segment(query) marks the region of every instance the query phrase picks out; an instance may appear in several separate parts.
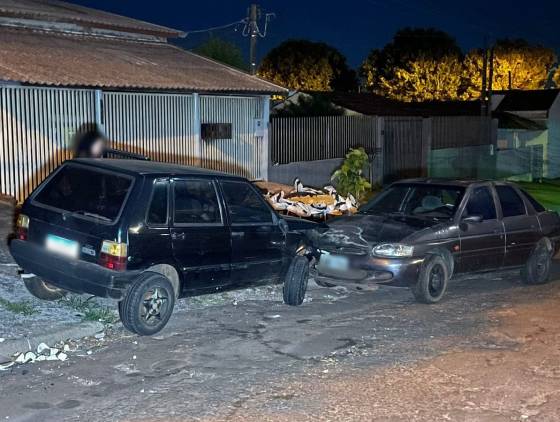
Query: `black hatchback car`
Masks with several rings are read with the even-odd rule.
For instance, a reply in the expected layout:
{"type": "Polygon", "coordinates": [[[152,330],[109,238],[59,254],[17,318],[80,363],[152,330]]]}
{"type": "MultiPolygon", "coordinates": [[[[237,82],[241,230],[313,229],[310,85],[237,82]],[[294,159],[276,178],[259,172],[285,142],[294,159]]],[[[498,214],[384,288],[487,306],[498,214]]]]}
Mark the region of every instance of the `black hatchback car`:
{"type": "Polygon", "coordinates": [[[560,218],[556,212],[549,212],[530,195],[513,184],[502,182],[476,181],[456,181],[417,179],[393,184],[360,209],[356,215],[340,217],[329,223],[329,230],[314,236],[312,252],[315,258],[312,271],[317,282],[326,286],[341,284],[362,288],[381,283],[410,287],[416,299],[421,302],[432,303],[439,301],[445,292],[448,280],[455,274],[510,268],[520,268],[523,281],[528,284],[544,283],[548,279],[551,259],[557,250],[560,233],[560,218]]]}
{"type": "Polygon", "coordinates": [[[38,276],[24,278],[28,291],[42,299],[58,299],[67,291],[112,298],[119,301],[119,313],[124,326],[131,331],[143,335],[153,334],[162,329],[170,317],[176,298],[238,287],[284,280],[284,302],[290,305],[301,305],[306,291],[309,267],[304,251],[306,232],[315,228],[315,223],[278,216],[254,186],[243,178],[202,169],[138,160],[78,159],[65,162],[39,186],[24,203],[17,223],[17,237],[10,244],[11,254],[24,271],[38,276]]]}

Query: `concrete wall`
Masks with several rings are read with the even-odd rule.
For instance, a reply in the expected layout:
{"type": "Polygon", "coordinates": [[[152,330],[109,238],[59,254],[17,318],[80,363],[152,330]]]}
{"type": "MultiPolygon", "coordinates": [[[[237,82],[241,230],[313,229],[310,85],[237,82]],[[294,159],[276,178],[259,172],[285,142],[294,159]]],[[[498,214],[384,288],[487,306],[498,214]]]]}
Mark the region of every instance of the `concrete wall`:
{"type": "Polygon", "coordinates": [[[322,187],[332,182],[330,180],[333,172],[341,166],[343,159],[332,159],[328,160],[305,161],[279,165],[269,165],[269,180],[273,182],[286,184],[290,185],[294,183],[295,178],[299,178],[305,186],[322,187]]]}

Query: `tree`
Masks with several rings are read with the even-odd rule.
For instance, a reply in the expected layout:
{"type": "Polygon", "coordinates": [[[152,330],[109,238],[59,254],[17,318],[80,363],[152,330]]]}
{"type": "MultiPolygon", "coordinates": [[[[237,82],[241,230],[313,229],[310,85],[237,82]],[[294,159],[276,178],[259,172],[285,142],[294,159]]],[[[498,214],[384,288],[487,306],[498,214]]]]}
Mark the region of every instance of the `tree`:
{"type": "Polygon", "coordinates": [[[449,100],[454,100],[462,98],[461,89],[463,85],[463,76],[462,78],[463,65],[459,58],[451,56],[445,56],[437,60],[431,58],[419,57],[408,62],[405,66],[397,68],[391,80],[380,77],[379,86],[386,96],[391,98],[407,102],[418,101],[449,100]]]}
{"type": "Polygon", "coordinates": [[[283,104],[283,107],[276,110],[275,115],[279,117],[293,117],[304,116],[308,117],[313,116],[330,116],[343,115],[344,111],[342,108],[338,107],[332,103],[328,96],[322,95],[319,93],[314,93],[309,95],[305,94],[300,94],[295,102],[288,101],[283,104]]]}
{"type": "MultiPolygon", "coordinates": [[[[510,76],[511,78],[511,88],[524,90],[545,88],[550,70],[556,60],[554,50],[537,45],[532,45],[524,40],[511,40],[505,39],[497,41],[494,47],[494,65],[492,83],[492,90],[505,90],[510,89],[510,76]]],[[[473,50],[467,54],[464,61],[465,65],[466,98],[479,98],[482,85],[483,61],[483,52],[479,50],[473,50]]]]}
{"type": "Polygon", "coordinates": [[[194,49],[194,52],[200,55],[213,59],[217,61],[244,71],[248,69],[248,67],[244,60],[241,50],[234,44],[217,37],[212,36],[212,37],[194,49]]]}
{"type": "Polygon", "coordinates": [[[345,57],[336,49],[326,44],[302,40],[288,40],[271,50],[264,58],[258,71],[258,75],[273,82],[287,87],[293,90],[322,91],[351,91],[357,89],[356,73],[348,67],[345,57]]]}
{"type": "MultiPolygon", "coordinates": [[[[380,94],[391,96],[391,92],[396,94],[397,89],[391,89],[393,82],[397,85],[401,84],[403,75],[412,71],[411,63],[416,63],[416,67],[422,63],[429,63],[443,61],[455,62],[461,59],[462,53],[454,38],[442,31],[431,28],[405,28],[396,32],[392,41],[380,50],[376,49],[372,50],[361,66],[360,73],[364,80],[366,89],[380,94]]],[[[447,96],[452,97],[450,92],[447,96]]]]}
{"type": "Polygon", "coordinates": [[[560,66],[559,66],[556,71],[555,76],[554,75],[553,80],[556,86],[556,88],[560,88],[560,66]]]}

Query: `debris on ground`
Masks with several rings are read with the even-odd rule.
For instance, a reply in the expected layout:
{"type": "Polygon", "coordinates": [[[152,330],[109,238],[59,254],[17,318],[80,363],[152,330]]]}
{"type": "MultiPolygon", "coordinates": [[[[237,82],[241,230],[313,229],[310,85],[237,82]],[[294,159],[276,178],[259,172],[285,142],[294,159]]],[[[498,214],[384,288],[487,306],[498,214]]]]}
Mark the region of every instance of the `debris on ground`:
{"type": "Polygon", "coordinates": [[[329,185],[319,189],[304,186],[302,182],[296,178],[293,187],[289,191],[283,189],[279,191],[275,190],[269,190],[265,184],[260,187],[265,190],[265,197],[276,211],[301,217],[308,218],[312,218],[325,219],[330,216],[338,216],[349,213],[353,214],[357,212],[358,205],[356,199],[350,194],[345,197],[339,194],[334,187],[329,185]]]}
{"type": "Polygon", "coordinates": [[[66,352],[70,351],[70,347],[66,344],[62,345],[62,350],[55,347],[51,347],[44,343],[40,343],[37,347],[36,351],[21,352],[15,355],[12,361],[4,364],[0,364],[0,370],[6,370],[17,364],[22,364],[33,363],[43,361],[63,361],[67,360],[68,356],[66,352]]]}

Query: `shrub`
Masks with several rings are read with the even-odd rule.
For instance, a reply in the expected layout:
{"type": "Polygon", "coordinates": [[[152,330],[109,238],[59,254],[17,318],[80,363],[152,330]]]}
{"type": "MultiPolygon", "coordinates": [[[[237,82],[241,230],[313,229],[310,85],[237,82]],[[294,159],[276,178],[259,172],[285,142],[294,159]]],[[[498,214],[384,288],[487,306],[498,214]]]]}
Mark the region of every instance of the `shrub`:
{"type": "Polygon", "coordinates": [[[334,183],[337,190],[341,195],[348,196],[346,195],[351,194],[359,201],[371,189],[371,185],[367,179],[363,175],[363,170],[368,161],[368,155],[362,147],[355,149],[350,149],[340,169],[336,170],[333,174],[331,179],[334,183]]]}

